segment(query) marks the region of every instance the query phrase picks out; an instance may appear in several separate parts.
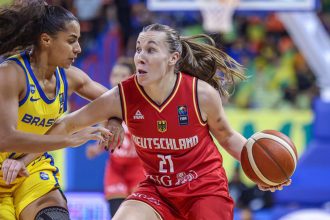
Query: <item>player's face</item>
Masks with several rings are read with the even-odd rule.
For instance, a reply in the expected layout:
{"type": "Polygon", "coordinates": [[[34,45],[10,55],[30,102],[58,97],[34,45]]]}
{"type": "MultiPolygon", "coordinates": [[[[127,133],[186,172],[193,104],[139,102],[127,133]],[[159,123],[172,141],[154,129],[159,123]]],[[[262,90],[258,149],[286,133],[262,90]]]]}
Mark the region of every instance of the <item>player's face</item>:
{"type": "Polygon", "coordinates": [[[67,30],[58,32],[58,34],[54,37],[52,37],[51,43],[49,49],[50,49],[49,56],[49,61],[50,65],[59,66],[64,68],[68,68],[74,61],[79,53],[81,52],[81,48],[79,43],[78,40],[80,36],[80,26],[78,22],[74,21],[71,21],[66,24],[66,29],[67,30]]]}
{"type": "Polygon", "coordinates": [[[111,74],[110,75],[110,83],[112,86],[116,86],[117,85],[121,82],[126,79],[132,74],[127,66],[121,65],[115,65],[112,70],[111,74]]]}
{"type": "Polygon", "coordinates": [[[136,45],[136,50],[134,58],[134,62],[136,67],[136,73],[139,84],[143,86],[148,85],[155,83],[160,82],[169,69],[169,60],[171,59],[171,55],[168,49],[168,45],[165,40],[167,35],[163,32],[153,31],[147,31],[139,34],[136,45]]]}

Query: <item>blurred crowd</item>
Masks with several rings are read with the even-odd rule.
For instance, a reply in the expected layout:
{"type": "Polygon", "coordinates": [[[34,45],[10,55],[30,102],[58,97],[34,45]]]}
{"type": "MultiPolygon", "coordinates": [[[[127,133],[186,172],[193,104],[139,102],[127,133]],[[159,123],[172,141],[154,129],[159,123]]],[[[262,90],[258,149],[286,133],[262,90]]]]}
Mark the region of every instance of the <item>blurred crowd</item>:
{"type": "MultiPolygon", "coordinates": [[[[237,83],[233,90],[232,96],[226,104],[228,107],[251,108],[261,108],[284,109],[288,108],[309,109],[313,98],[318,95],[318,90],[315,76],[302,55],[298,50],[275,13],[245,13],[239,12],[234,15],[233,30],[225,34],[217,33],[211,33],[218,45],[246,68],[246,73],[249,77],[247,81],[237,83]]],[[[93,53],[100,35],[104,34],[109,28],[118,30],[119,35],[119,51],[115,56],[133,56],[135,49],[135,40],[138,34],[145,25],[157,22],[172,26],[180,30],[182,35],[187,35],[205,32],[203,28],[203,17],[199,11],[152,12],[147,9],[146,0],[48,0],[49,3],[61,5],[70,10],[77,16],[81,23],[81,44],[83,51],[80,59],[85,59],[87,54],[93,53]]],[[[322,7],[318,13],[326,29],[330,31],[330,0],[322,0],[322,7]]],[[[102,60],[107,60],[111,63],[115,63],[114,57],[107,57],[102,60]]],[[[111,65],[103,73],[110,74],[111,65]]]]}
{"type": "Polygon", "coordinates": [[[257,16],[243,16],[237,15],[235,22],[234,36],[225,40],[225,46],[227,51],[246,68],[246,72],[249,78],[246,82],[240,83],[237,87],[232,100],[232,105],[244,108],[270,108],[274,109],[293,108],[305,109],[310,107],[311,100],[317,93],[317,88],[315,82],[315,77],[303,56],[297,49],[292,40],[284,28],[283,25],[274,13],[270,13],[257,16]]]}

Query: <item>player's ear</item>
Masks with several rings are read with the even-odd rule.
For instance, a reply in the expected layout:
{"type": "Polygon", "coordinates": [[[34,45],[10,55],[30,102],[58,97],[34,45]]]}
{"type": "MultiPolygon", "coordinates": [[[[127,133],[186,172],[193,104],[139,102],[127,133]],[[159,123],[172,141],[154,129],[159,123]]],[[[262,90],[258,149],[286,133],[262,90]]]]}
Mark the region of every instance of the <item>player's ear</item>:
{"type": "Polygon", "coordinates": [[[51,43],[51,38],[52,40],[51,36],[46,33],[42,33],[40,36],[40,45],[45,47],[49,47],[51,43]]]}
{"type": "Polygon", "coordinates": [[[169,65],[171,65],[171,66],[176,64],[180,57],[180,56],[179,52],[175,52],[171,54],[169,61],[169,65]]]}

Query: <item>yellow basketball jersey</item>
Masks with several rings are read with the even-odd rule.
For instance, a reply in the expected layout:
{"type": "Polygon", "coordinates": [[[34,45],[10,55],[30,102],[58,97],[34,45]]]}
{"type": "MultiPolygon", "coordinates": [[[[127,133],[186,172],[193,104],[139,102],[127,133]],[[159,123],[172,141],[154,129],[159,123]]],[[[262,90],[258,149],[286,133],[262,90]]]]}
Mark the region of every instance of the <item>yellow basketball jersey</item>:
{"type": "MultiPolygon", "coordinates": [[[[67,109],[67,82],[64,69],[62,68],[56,68],[55,74],[56,76],[56,94],[53,99],[49,99],[44,92],[38,82],[38,81],[31,68],[28,54],[26,52],[13,56],[7,60],[13,60],[25,71],[27,91],[25,97],[19,102],[18,119],[17,129],[21,131],[37,134],[45,134],[54,123],[67,109]]],[[[7,158],[17,158],[23,154],[11,153],[4,153],[0,153],[0,164],[7,158]]]]}

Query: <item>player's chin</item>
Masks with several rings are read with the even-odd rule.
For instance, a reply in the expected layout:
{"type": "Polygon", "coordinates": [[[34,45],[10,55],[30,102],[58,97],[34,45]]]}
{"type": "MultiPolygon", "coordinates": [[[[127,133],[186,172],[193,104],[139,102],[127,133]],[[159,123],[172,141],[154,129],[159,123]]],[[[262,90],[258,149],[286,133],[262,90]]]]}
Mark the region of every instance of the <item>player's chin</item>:
{"type": "Polygon", "coordinates": [[[148,80],[146,76],[147,75],[141,74],[137,74],[137,79],[138,83],[142,86],[144,86],[148,84],[148,80]]]}
{"type": "Polygon", "coordinates": [[[70,62],[66,62],[64,63],[59,67],[61,67],[67,69],[68,68],[74,63],[70,62]]]}

